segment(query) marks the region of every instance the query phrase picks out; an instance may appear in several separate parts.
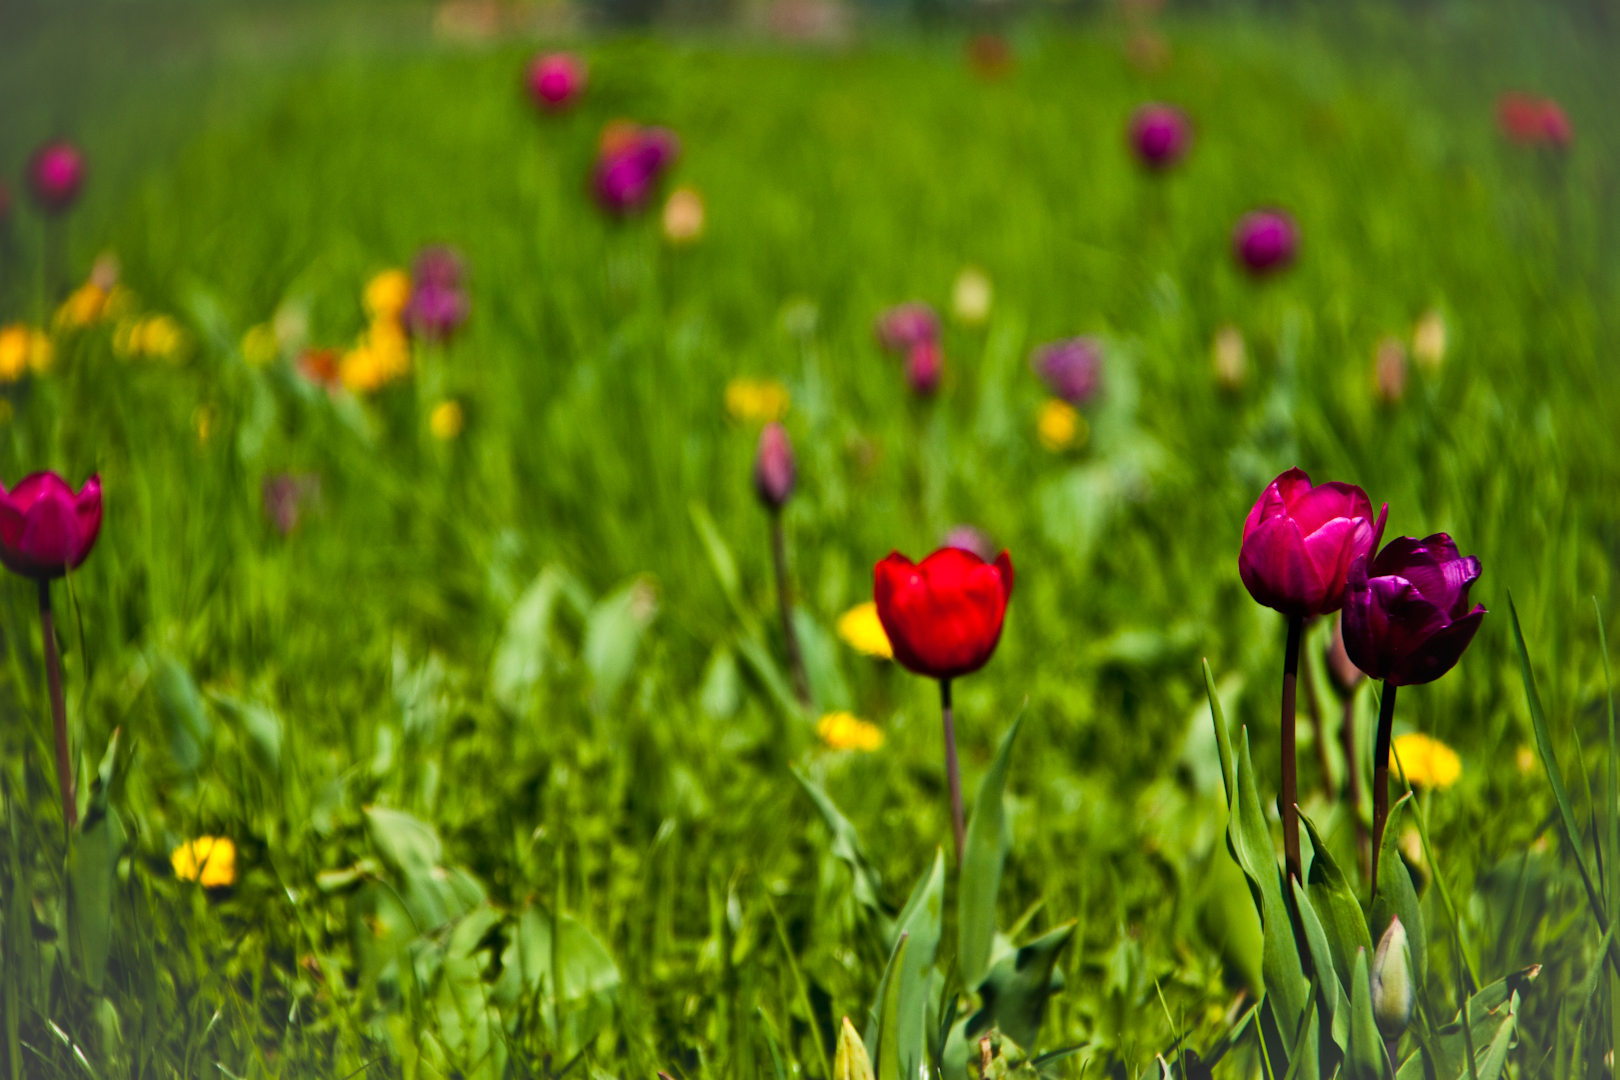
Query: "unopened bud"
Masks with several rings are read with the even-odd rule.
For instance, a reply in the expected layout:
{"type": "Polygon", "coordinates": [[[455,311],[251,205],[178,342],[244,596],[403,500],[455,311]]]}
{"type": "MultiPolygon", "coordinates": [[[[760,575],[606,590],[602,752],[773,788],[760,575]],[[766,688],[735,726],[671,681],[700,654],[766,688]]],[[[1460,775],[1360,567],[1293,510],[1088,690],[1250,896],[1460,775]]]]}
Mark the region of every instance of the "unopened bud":
{"type": "Polygon", "coordinates": [[[906,364],[906,376],[908,384],[914,393],[922,397],[930,397],[937,391],[943,371],[943,357],[939,345],[931,340],[913,345],[908,354],[906,364]]]}
{"type": "Polygon", "coordinates": [[[755,466],[755,486],[760,499],[773,511],[780,510],[792,493],[796,477],[795,459],[788,436],[781,423],[769,423],[761,432],[755,466]]]}
{"type": "Polygon", "coordinates": [[[874,1080],[874,1070],[868,1053],[862,1040],[847,1017],[843,1018],[836,1049],[832,1080],[874,1080]]]}
{"type": "Polygon", "coordinates": [[[1394,917],[1379,943],[1371,971],[1371,1002],[1376,1025],[1386,1040],[1396,1039],[1405,1031],[1411,1020],[1415,1003],[1415,990],[1407,933],[1399,918],[1394,917]]]}

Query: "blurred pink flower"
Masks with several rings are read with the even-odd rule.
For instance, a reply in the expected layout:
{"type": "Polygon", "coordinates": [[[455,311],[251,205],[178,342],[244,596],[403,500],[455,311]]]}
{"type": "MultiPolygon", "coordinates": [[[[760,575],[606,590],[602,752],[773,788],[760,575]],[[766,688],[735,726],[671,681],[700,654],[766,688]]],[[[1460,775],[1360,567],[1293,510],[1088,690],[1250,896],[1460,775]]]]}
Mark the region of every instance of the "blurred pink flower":
{"type": "Polygon", "coordinates": [[[879,315],[874,324],[874,332],[883,349],[905,356],[918,344],[937,342],[940,329],[940,319],[931,306],[921,301],[910,301],[891,308],[879,315]]]}
{"type": "Polygon", "coordinates": [[[286,472],[267,477],[263,483],[263,502],[266,515],[277,532],[284,537],[290,535],[297,527],[305,511],[313,506],[320,498],[321,486],[319,474],[286,472]]]}
{"type": "Polygon", "coordinates": [[[32,194],[42,209],[49,213],[60,213],[70,208],[77,199],[84,180],[85,167],[82,155],[76,146],[64,140],[58,140],[44,145],[36,150],[29,163],[28,178],[32,194]]]}
{"type": "Polygon", "coordinates": [[[943,353],[937,341],[922,341],[912,346],[907,356],[905,373],[909,387],[919,397],[930,397],[937,392],[943,373],[943,353]]]}
{"type": "Polygon", "coordinates": [[[611,140],[604,132],[603,149],[595,166],[592,184],[595,195],[604,208],[621,215],[638,210],[645,205],[663,174],[679,155],[680,145],[676,136],[665,128],[652,127],[613,132],[611,140]]]}
{"type": "Polygon", "coordinates": [[[561,111],[574,104],[583,92],[587,83],[588,71],[586,63],[575,55],[564,52],[537,56],[531,63],[527,76],[528,89],[536,104],[547,111],[561,111]]]}
{"type": "Polygon", "coordinates": [[[1053,394],[1071,405],[1083,405],[1094,397],[1099,387],[1102,362],[1101,342],[1093,336],[1079,336],[1049,343],[1036,349],[1031,360],[1032,367],[1046,383],[1053,394]]]}
{"type": "Polygon", "coordinates": [[[1294,259],[1298,243],[1298,230],[1292,218],[1284,212],[1270,209],[1251,212],[1240,219],[1234,230],[1232,242],[1235,255],[1251,273],[1262,275],[1284,268],[1294,259]]]}
{"type": "Polygon", "coordinates": [[[1129,128],[1130,143],[1138,158],[1151,169],[1162,170],[1174,165],[1183,155],[1191,138],[1191,126],[1185,115],[1173,106],[1151,103],[1141,107],[1134,113],[1129,128]]]}

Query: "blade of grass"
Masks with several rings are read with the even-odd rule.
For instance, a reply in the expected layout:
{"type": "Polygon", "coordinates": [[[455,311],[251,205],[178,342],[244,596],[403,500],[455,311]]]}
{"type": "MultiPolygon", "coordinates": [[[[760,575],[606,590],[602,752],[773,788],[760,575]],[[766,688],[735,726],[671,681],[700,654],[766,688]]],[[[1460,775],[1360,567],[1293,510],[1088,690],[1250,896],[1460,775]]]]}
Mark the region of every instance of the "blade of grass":
{"type": "MultiPolygon", "coordinates": [[[[1595,595],[1593,601],[1596,616],[1608,707],[1608,754],[1604,802],[1605,838],[1607,842],[1606,879],[1610,936],[1620,919],[1620,753],[1617,748],[1614,697],[1605,628],[1600,606],[1595,595]]],[[[1609,982],[1611,1053],[1620,1051],[1620,977],[1611,971],[1609,982]]]]}
{"type": "Polygon", "coordinates": [[[814,1012],[811,1007],[804,981],[789,944],[781,918],[767,892],[764,896],[767,908],[770,912],[789,971],[800,1007],[804,1010],[825,1080],[832,1080],[833,1073],[821,1033],[818,1028],[814,1012]]]}

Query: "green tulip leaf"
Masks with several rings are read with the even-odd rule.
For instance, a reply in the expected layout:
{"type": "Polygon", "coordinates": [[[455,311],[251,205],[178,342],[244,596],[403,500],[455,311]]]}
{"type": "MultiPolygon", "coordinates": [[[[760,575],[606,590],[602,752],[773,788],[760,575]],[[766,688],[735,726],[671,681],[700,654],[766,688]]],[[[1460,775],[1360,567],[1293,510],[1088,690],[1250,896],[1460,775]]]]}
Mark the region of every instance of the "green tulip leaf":
{"type": "Polygon", "coordinates": [[[1410,874],[1399,853],[1396,827],[1401,810],[1407,805],[1412,795],[1406,794],[1391,807],[1379,855],[1377,892],[1372,905],[1370,930],[1374,939],[1381,939],[1393,917],[1398,916],[1406,930],[1413,967],[1414,985],[1421,989],[1424,985],[1427,972],[1427,938],[1420,905],[1410,874]]]}
{"type": "Polygon", "coordinates": [[[550,636],[553,619],[559,602],[572,599],[576,606],[588,609],[588,598],[582,606],[583,589],[561,566],[551,565],[544,568],[512,606],[491,663],[490,685],[497,702],[508,711],[520,713],[525,709],[532,691],[542,677],[551,654],[550,636]]]}
{"type": "Polygon", "coordinates": [[[98,992],[102,989],[113,936],[112,896],[117,864],[127,836],[119,816],[109,806],[108,794],[120,765],[120,734],[115,731],[90,790],[86,815],[70,839],[68,859],[69,917],[73,958],[88,987],[98,992]]]}
{"type": "Polygon", "coordinates": [[[631,674],[643,634],[655,618],[659,609],[657,592],[649,578],[639,577],[624,585],[593,607],[587,617],[581,656],[594,681],[593,702],[598,709],[606,708],[631,674]]]}
{"type": "MultiPolygon", "coordinates": [[[[1349,1002],[1340,978],[1329,977],[1337,974],[1337,967],[1323,926],[1303,886],[1295,880],[1290,882],[1315,975],[1314,984],[1317,989],[1318,1007],[1322,1014],[1330,1019],[1329,1030],[1339,1052],[1347,1049],[1350,1036],[1349,1002]]],[[[1332,1069],[1328,1068],[1326,1072],[1331,1075],[1332,1069]]]]}
{"type": "Polygon", "coordinates": [[[958,959],[964,986],[975,991],[988,975],[995,931],[997,898],[1010,836],[1003,799],[1010,754],[1023,718],[1021,711],[1003,737],[990,767],[983,778],[966,834],[959,886],[959,936],[958,959]]]}
{"type": "Polygon", "coordinates": [[[1383,1039],[1377,1028],[1372,1006],[1369,967],[1369,952],[1365,949],[1358,949],[1354,959],[1351,977],[1349,1040],[1346,1065],[1346,1080],[1387,1080],[1390,1069],[1383,1039]]]}
{"type": "Polygon", "coordinates": [[[1313,850],[1313,857],[1308,875],[1307,890],[1312,906],[1320,920],[1333,960],[1334,969],[1344,989],[1349,990],[1348,980],[1356,949],[1365,949],[1371,956],[1373,948],[1363,912],[1347,879],[1333,858],[1323,838],[1310,818],[1301,811],[1300,818],[1308,833],[1313,850]]]}
{"type": "Polygon", "coordinates": [[[1497,1080],[1502,1075],[1506,1052],[1514,1036],[1521,995],[1540,974],[1540,965],[1517,972],[1481,989],[1467,1002],[1468,1032],[1463,1031],[1464,1012],[1460,1010],[1452,1021],[1434,1031],[1425,1042],[1421,1051],[1407,1060],[1397,1073],[1397,1080],[1475,1080],[1468,1067],[1468,1047],[1472,1044],[1478,1080],[1497,1080]]]}
{"type": "Polygon", "coordinates": [[[900,1013],[903,980],[909,939],[902,932],[891,955],[879,985],[877,1001],[874,1006],[875,1032],[869,1031],[868,1042],[872,1044],[876,1055],[875,1065],[877,1080],[902,1080],[901,1060],[900,1013]]]}
{"type": "Polygon", "coordinates": [[[1056,965],[1063,950],[1075,936],[1076,924],[1072,921],[1061,925],[997,960],[979,989],[981,1007],[966,1022],[965,1032],[971,1040],[993,1027],[998,1028],[1021,1047],[1035,1048],[1050,996],[1064,988],[1065,980],[1056,965]]]}
{"type": "Polygon", "coordinates": [[[831,852],[849,867],[853,876],[852,891],[856,900],[879,917],[888,926],[888,916],[881,902],[881,878],[866,856],[856,829],[841,812],[822,788],[794,766],[791,771],[817,808],[832,837],[831,852]]]}
{"type": "Polygon", "coordinates": [[[897,1033],[901,1073],[905,1077],[916,1077],[927,1058],[926,1024],[931,976],[943,925],[944,890],[946,877],[943,851],[936,848],[936,857],[930,869],[919,882],[895,922],[895,936],[905,935],[908,945],[899,983],[899,1016],[897,1033]]]}

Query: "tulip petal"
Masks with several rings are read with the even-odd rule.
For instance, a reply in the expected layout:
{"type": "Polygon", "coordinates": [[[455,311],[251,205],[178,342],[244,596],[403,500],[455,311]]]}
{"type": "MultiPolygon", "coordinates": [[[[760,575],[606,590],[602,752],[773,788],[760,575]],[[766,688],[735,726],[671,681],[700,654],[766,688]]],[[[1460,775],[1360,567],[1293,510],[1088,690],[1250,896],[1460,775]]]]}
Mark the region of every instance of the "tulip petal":
{"type": "Polygon", "coordinates": [[[1311,483],[1308,475],[1298,468],[1293,468],[1277,477],[1265,490],[1253,506],[1245,523],[1243,538],[1245,543],[1262,522],[1288,512],[1290,503],[1311,491],[1311,483]]]}
{"type": "Polygon", "coordinates": [[[1289,500],[1288,512],[1299,524],[1302,533],[1308,536],[1322,528],[1328,522],[1336,518],[1364,518],[1370,521],[1372,517],[1371,504],[1364,491],[1358,487],[1338,482],[1328,482],[1289,500]]]}
{"type": "Polygon", "coordinates": [[[1239,568],[1242,581],[1257,602],[1288,614],[1307,615],[1317,610],[1326,590],[1296,523],[1288,516],[1267,519],[1245,540],[1240,551],[1239,568]]]}
{"type": "Polygon", "coordinates": [[[1009,552],[1004,549],[995,559],[993,566],[1000,576],[1005,600],[1009,600],[1013,592],[1014,582],[1014,571],[1009,552]]]}
{"type": "Polygon", "coordinates": [[[1473,611],[1430,636],[1419,648],[1401,662],[1386,678],[1392,685],[1418,685],[1434,681],[1454,667],[1473,639],[1487,611],[1483,606],[1477,606],[1473,611]]]}
{"type": "Polygon", "coordinates": [[[1321,596],[1312,613],[1324,613],[1336,610],[1343,604],[1346,575],[1351,561],[1358,554],[1356,542],[1358,532],[1368,531],[1365,518],[1348,518],[1340,517],[1329,520],[1316,530],[1304,537],[1304,547],[1315,568],[1322,590],[1321,596]]]}
{"type": "Polygon", "coordinates": [[[91,475],[73,501],[80,534],[80,547],[68,565],[74,569],[87,558],[98,537],[102,519],[102,494],[99,475],[91,475]]]}
{"type": "Polygon", "coordinates": [[[23,557],[41,568],[56,568],[67,566],[80,551],[83,538],[78,517],[72,502],[53,493],[40,499],[31,506],[25,516],[17,547],[23,557]]]}

